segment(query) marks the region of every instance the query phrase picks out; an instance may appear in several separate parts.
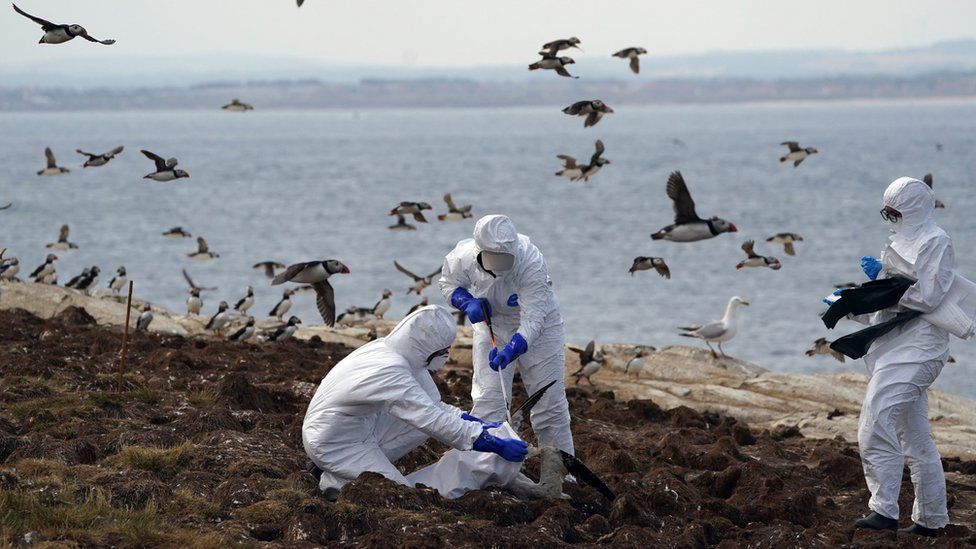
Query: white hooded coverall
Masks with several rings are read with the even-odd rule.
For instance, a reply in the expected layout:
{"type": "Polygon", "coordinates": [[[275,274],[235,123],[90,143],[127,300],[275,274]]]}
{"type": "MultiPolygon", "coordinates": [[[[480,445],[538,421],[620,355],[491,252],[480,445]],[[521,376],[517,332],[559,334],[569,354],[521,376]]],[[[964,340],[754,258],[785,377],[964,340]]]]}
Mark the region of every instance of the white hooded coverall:
{"type": "MultiPolygon", "coordinates": [[[[931,434],[928,419],[927,390],[940,373],[949,355],[948,332],[931,324],[923,318],[917,318],[896,328],[873,342],[865,359],[869,381],[860,417],[858,440],[866,482],[871,493],[869,504],[871,510],[892,519],[899,518],[898,500],[905,458],[908,459],[915,494],[912,521],[927,528],[942,528],[948,524],[945,480],[940,456],[931,434]]],[[[902,296],[897,308],[855,318],[862,322],[873,324],[889,319],[900,309],[910,309],[927,313],[935,309],[947,294],[954,278],[956,265],[951,239],[933,220],[934,194],[928,186],[919,180],[903,177],[890,184],[884,194],[884,204],[897,210],[903,215],[898,222],[890,223],[893,234],[881,255],[882,270],[878,278],[900,275],[917,281],[902,296]]]]}
{"type": "MultiPolygon", "coordinates": [[[[531,411],[530,422],[541,446],[553,446],[569,453],[574,453],[569,410],[564,387],[565,337],[562,318],[544,257],[527,236],[517,233],[511,219],[502,215],[488,215],[477,221],[474,230],[474,238],[463,240],[445,257],[439,286],[447,301],[458,287],[465,288],[474,298],[487,298],[490,304],[493,327],[499,349],[505,346],[517,331],[528,343],[528,351],[502,371],[505,385],[505,395],[511,396],[516,363],[529,395],[553,380],[557,381],[531,411]],[[512,269],[492,275],[478,264],[478,254],[484,250],[511,254],[516,258],[512,269]]],[[[488,328],[484,321],[474,325],[472,400],[474,405],[470,414],[488,421],[503,421],[506,416],[506,406],[498,373],[490,369],[488,355],[492,345],[488,328]]]]}
{"type": "MultiPolygon", "coordinates": [[[[312,398],[303,422],[302,437],[306,453],[321,470],[320,490],[337,489],[367,471],[375,472],[401,484],[412,485],[420,480],[448,497],[456,497],[468,489],[508,484],[518,472],[521,464],[508,462],[492,453],[450,451],[442,461],[417,472],[417,479],[402,475],[392,463],[431,437],[460,450],[469,450],[482,431],[482,424],[460,418],[462,410],[441,401],[437,387],[427,368],[430,355],[451,345],[456,335],[455,321],[444,307],[426,306],[407,316],[387,336],[364,345],[339,362],[325,377],[312,398]]],[[[514,437],[505,425],[497,436],[514,437]]]]}

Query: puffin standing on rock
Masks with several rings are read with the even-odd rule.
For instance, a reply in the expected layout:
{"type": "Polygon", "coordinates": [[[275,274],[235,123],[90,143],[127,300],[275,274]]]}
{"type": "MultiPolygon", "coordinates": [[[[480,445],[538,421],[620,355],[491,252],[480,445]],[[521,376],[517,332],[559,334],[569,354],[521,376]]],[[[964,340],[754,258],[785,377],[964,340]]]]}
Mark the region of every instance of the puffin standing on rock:
{"type": "Polygon", "coordinates": [[[205,327],[206,330],[212,330],[219,337],[221,331],[231,320],[229,311],[228,313],[229,306],[226,301],[221,301],[218,307],[218,312],[213,315],[208,322],[205,327]]]}
{"type": "Polygon", "coordinates": [[[247,315],[248,311],[254,304],[254,291],[252,286],[246,286],[246,295],[235,304],[234,309],[242,315],[247,315]]]}
{"type": "Polygon", "coordinates": [[[614,110],[600,100],[583,100],[566,107],[562,110],[565,114],[573,116],[585,116],[584,128],[596,125],[602,118],[604,114],[614,113],[614,110]]]}
{"type": "Polygon", "coordinates": [[[41,38],[38,43],[41,44],[58,44],[67,42],[77,37],[81,37],[88,41],[108,45],[114,44],[116,40],[99,40],[90,36],[85,28],[76,24],[56,24],[46,20],[29,14],[12,4],[14,11],[40,25],[45,34],[41,38]]]}
{"type": "Polygon", "coordinates": [[[103,166],[124,150],[124,146],[119,146],[110,151],[100,154],[96,154],[83,151],[80,149],[76,149],[77,153],[89,157],[82,166],[83,168],[103,166]]]}
{"type": "Polygon", "coordinates": [[[717,217],[713,217],[706,220],[699,217],[695,209],[695,205],[683,177],[679,171],[674,171],[669,176],[666,189],[667,195],[672,200],[675,217],[675,223],[665,227],[650,236],[654,240],[668,240],[676,242],[690,242],[709,239],[726,232],[737,232],[737,228],[733,223],[717,217]]]}
{"type": "Polygon", "coordinates": [[[155,171],[144,176],[144,179],[151,179],[158,182],[166,182],[175,180],[181,178],[189,178],[191,174],[181,169],[177,169],[178,160],[175,158],[164,159],[160,156],[147,150],[141,150],[142,154],[155,162],[155,171]]]}
{"type": "Polygon", "coordinates": [[[119,294],[122,289],[128,282],[126,270],[124,266],[120,266],[116,272],[116,276],[109,281],[108,286],[113,293],[119,294]]]}
{"type": "Polygon", "coordinates": [[[187,314],[199,315],[203,306],[203,302],[200,296],[200,289],[196,287],[191,287],[189,291],[189,296],[187,300],[187,314]]]}
{"type": "Polygon", "coordinates": [[[292,290],[285,290],[281,299],[269,313],[269,316],[274,316],[280,321],[282,320],[284,315],[289,311],[292,305],[291,299],[290,299],[293,292],[292,290]]]}
{"type": "Polygon", "coordinates": [[[148,328],[152,321],[154,317],[149,303],[145,303],[143,306],[142,311],[137,321],[136,327],[136,331],[148,331],[148,328]]]}
{"type": "Polygon", "coordinates": [[[330,327],[335,326],[335,305],[334,290],[328,279],[335,274],[350,274],[349,268],[340,261],[333,259],[327,259],[293,264],[273,279],[271,285],[278,285],[287,282],[309,284],[316,292],[316,305],[325,324],[330,327]]]}
{"type": "Polygon", "coordinates": [[[253,316],[247,318],[246,324],[228,338],[231,341],[235,341],[239,342],[248,340],[255,334],[255,320],[253,316]]]}
{"type": "Polygon", "coordinates": [[[302,322],[297,316],[291,316],[286,324],[280,327],[268,337],[268,341],[277,342],[283,341],[293,336],[297,330],[297,324],[301,324],[302,322]]]}

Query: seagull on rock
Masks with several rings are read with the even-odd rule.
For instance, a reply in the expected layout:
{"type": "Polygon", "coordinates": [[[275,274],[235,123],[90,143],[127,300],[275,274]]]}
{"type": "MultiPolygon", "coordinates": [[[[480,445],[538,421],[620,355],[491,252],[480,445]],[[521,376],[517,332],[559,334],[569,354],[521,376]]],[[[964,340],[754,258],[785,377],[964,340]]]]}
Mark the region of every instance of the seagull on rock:
{"type": "Polygon", "coordinates": [[[749,306],[748,302],[737,296],[733,296],[729,301],[723,318],[719,321],[703,325],[697,325],[678,328],[683,331],[680,336],[698,338],[704,341],[715,358],[719,357],[711,346],[711,343],[717,343],[722,356],[727,356],[720,345],[734,338],[737,332],[737,327],[735,313],[736,308],[740,306],[749,306]]]}

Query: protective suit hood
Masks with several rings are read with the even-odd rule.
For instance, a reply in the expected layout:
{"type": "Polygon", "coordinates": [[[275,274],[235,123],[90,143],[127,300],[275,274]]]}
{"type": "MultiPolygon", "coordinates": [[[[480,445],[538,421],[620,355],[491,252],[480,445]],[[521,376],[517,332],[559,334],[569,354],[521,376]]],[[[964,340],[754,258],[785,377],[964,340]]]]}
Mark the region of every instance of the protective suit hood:
{"type": "Polygon", "coordinates": [[[431,305],[420,308],[403,319],[383,340],[385,345],[407,359],[412,368],[426,368],[428,357],[435,352],[450,347],[456,336],[456,324],[452,315],[443,306],[431,305]]]}
{"type": "Polygon", "coordinates": [[[518,247],[518,233],[509,217],[502,215],[487,215],[478,220],[473,231],[473,236],[478,252],[484,251],[509,254],[517,257],[518,247]]]}
{"type": "Polygon", "coordinates": [[[890,238],[892,248],[903,258],[913,263],[922,245],[939,232],[938,228],[932,217],[935,202],[933,190],[922,181],[908,177],[901,177],[892,182],[884,192],[883,204],[897,210],[903,215],[897,223],[891,224],[893,234],[890,238]]]}

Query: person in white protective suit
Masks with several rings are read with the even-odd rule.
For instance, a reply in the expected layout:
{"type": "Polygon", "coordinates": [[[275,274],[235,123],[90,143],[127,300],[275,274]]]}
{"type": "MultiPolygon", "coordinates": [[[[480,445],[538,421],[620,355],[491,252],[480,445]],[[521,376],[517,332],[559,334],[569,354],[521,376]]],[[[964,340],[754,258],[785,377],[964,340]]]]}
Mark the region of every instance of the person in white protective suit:
{"type": "Polygon", "coordinates": [[[546,262],[542,254],[526,235],[518,234],[510,218],[502,215],[487,215],[476,222],[473,238],[461,241],[445,258],[439,283],[441,291],[454,307],[465,314],[474,327],[472,400],[472,414],[490,421],[502,421],[506,415],[505,396],[511,396],[515,367],[506,367],[515,362],[530,395],[553,380],[557,381],[532,410],[530,420],[540,446],[552,446],[570,454],[574,453],[569,410],[564,387],[565,334],[558,301],[554,293],[546,262]],[[499,348],[494,349],[485,316],[487,310],[499,348]]]}
{"type": "MultiPolygon", "coordinates": [[[[872,514],[855,522],[857,527],[896,530],[898,525],[899,510],[898,501],[904,463],[908,459],[915,495],[912,517],[914,525],[901,531],[933,537],[948,524],[945,481],[940,455],[929,430],[927,390],[940,373],[949,356],[948,331],[932,324],[923,315],[904,324],[873,341],[865,360],[869,381],[860,417],[858,441],[866,482],[871,494],[869,504],[872,514]]],[[[897,311],[907,309],[929,313],[938,307],[950,289],[955,275],[955,260],[951,238],[933,221],[934,194],[928,186],[919,180],[903,177],[891,182],[884,194],[882,215],[893,233],[879,260],[869,257],[862,258],[862,268],[871,279],[904,276],[916,281],[903,295],[896,307],[854,318],[872,325],[892,318],[897,311]]]]}
{"type": "Polygon", "coordinates": [[[438,489],[444,496],[455,497],[470,489],[505,485],[514,480],[527,453],[527,446],[506,425],[488,424],[442,401],[430,371],[442,368],[446,363],[449,349],[457,334],[454,319],[447,309],[437,306],[426,306],[407,316],[386,337],[367,343],[342,360],[326,375],[311,400],[303,422],[302,437],[306,454],[321,471],[319,487],[333,500],[342,486],[366,471],[376,472],[394,481],[411,486],[419,482],[438,489]],[[412,475],[402,475],[392,462],[424,443],[430,436],[456,449],[441,461],[412,475]]]}

